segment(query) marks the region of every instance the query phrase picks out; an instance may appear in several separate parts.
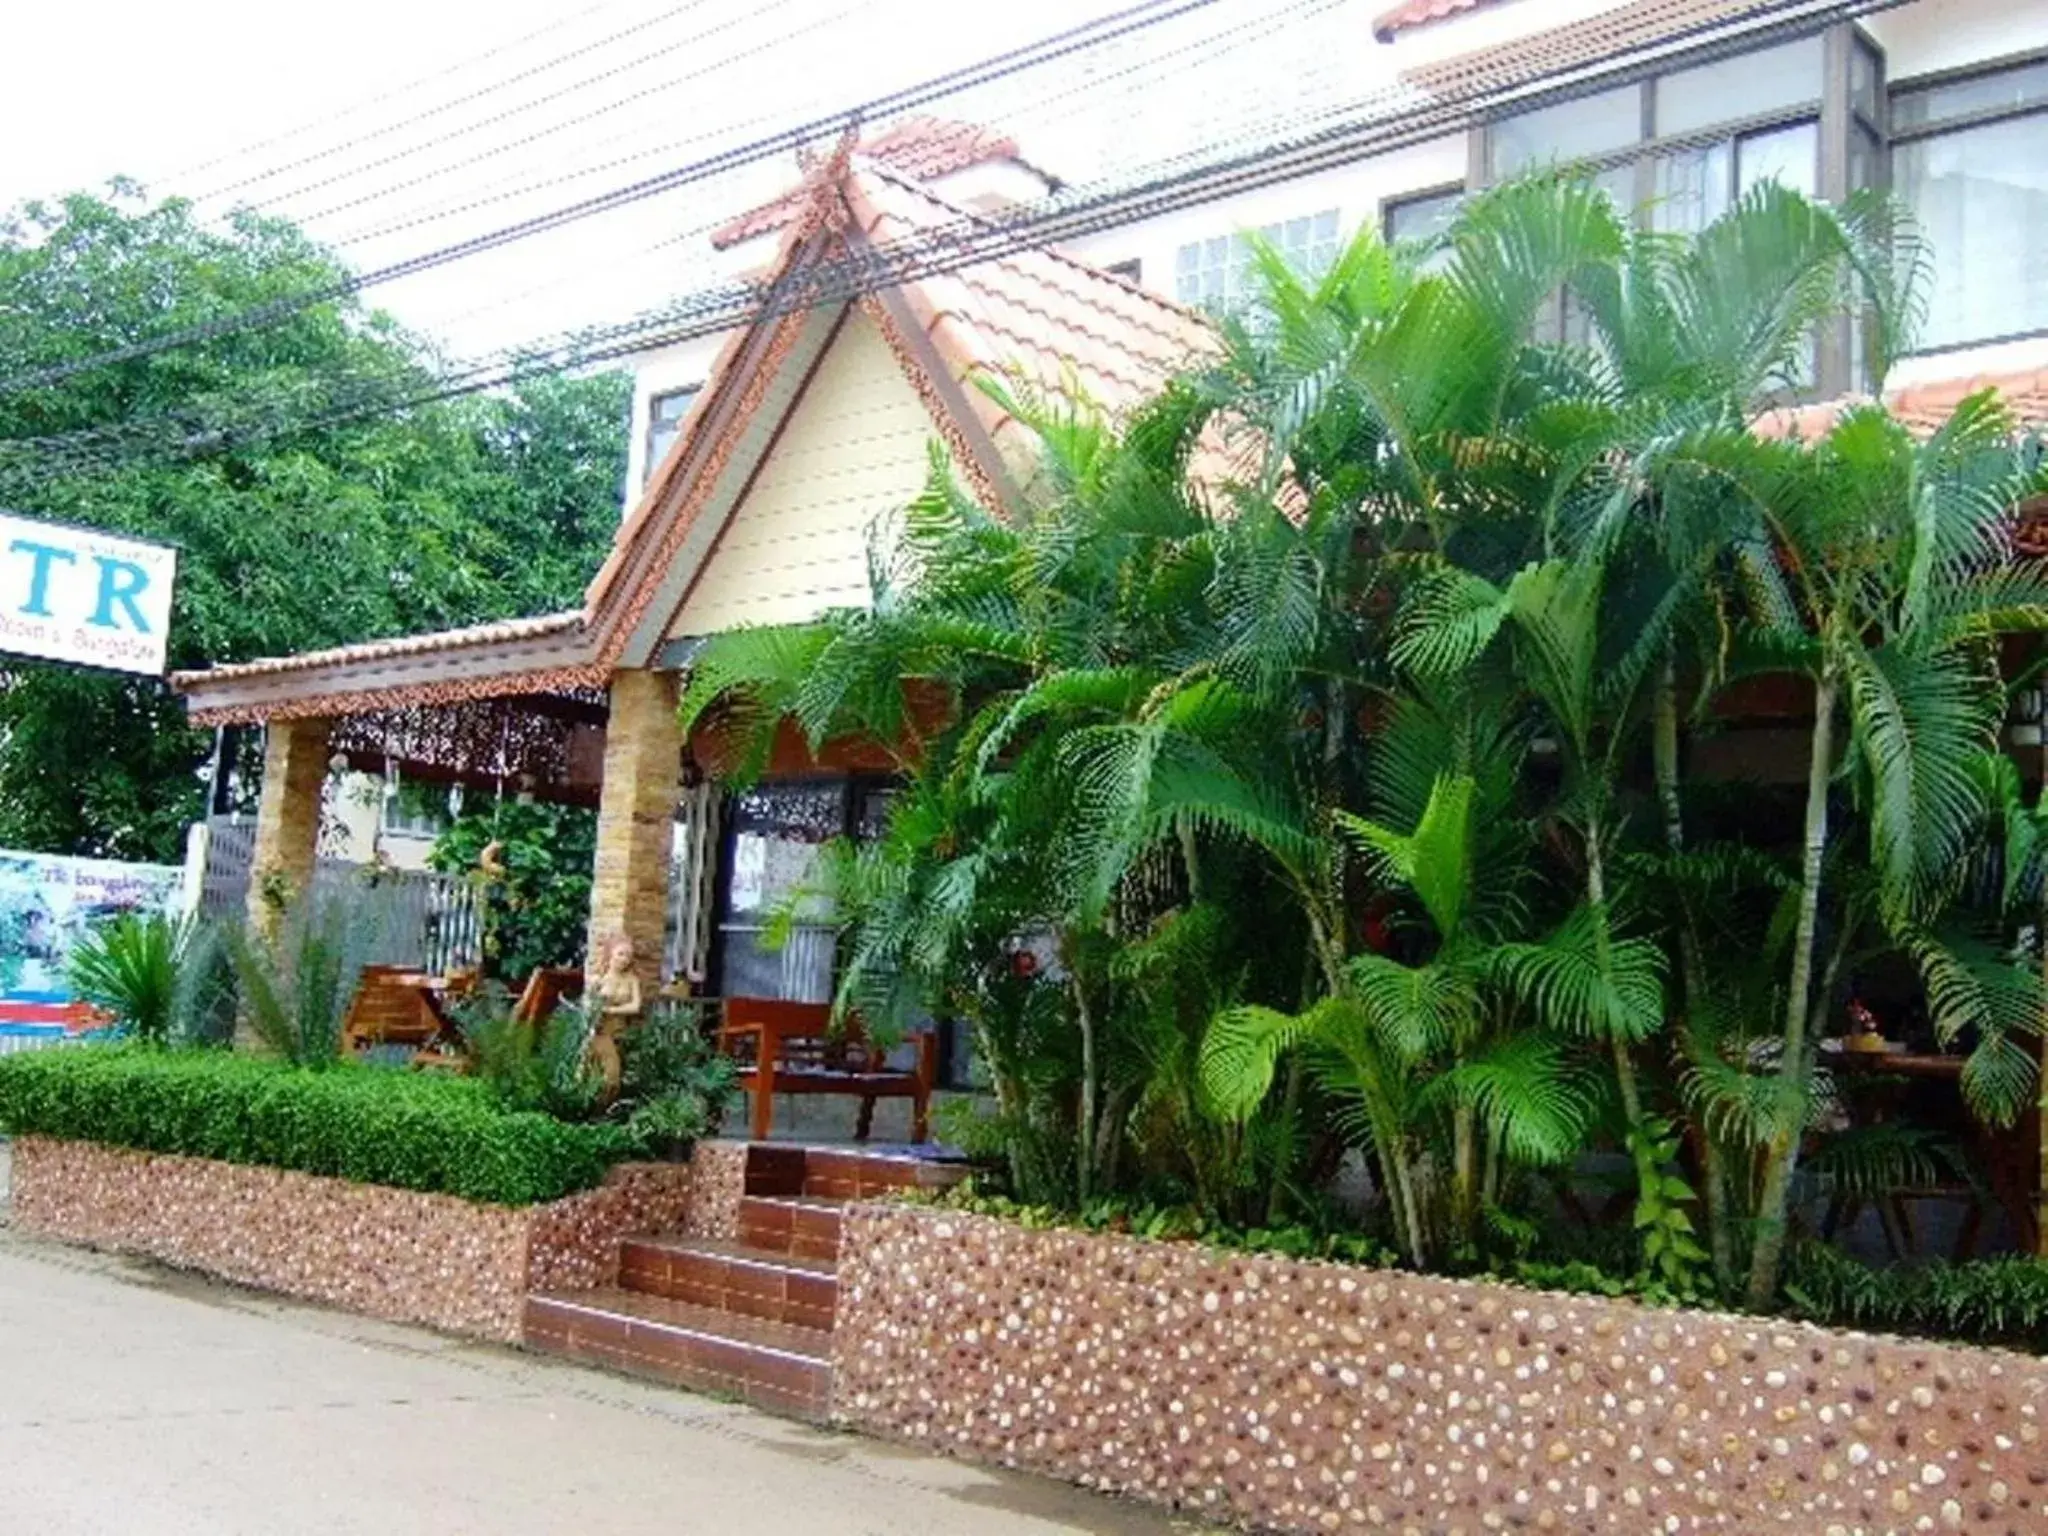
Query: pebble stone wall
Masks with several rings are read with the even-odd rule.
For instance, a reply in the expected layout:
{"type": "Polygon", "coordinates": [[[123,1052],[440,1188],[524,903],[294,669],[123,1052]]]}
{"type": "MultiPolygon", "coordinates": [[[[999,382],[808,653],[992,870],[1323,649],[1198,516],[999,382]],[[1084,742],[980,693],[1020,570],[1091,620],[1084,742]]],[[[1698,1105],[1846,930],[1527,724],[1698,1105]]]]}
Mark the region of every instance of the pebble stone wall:
{"type": "Polygon", "coordinates": [[[749,1144],[743,1141],[711,1140],[697,1143],[692,1156],[693,1181],[683,1230],[691,1237],[730,1241],[736,1239],[741,1201],[745,1194],[749,1144]]]}
{"type": "Polygon", "coordinates": [[[620,1235],[674,1226],[688,1202],[689,1167],[678,1163],[617,1167],[601,1187],[550,1204],[515,1209],[280,1170],[28,1136],[13,1143],[11,1220],[26,1232],[157,1259],[233,1281],[370,1315],[503,1342],[518,1342],[527,1291],[592,1288],[614,1279],[620,1235]]]}
{"type": "Polygon", "coordinates": [[[1957,1531],[2009,1536],[2048,1531],[2048,1360],[1747,1319],[1074,1232],[1028,1230],[987,1218],[869,1205],[848,1219],[834,1347],[834,1417],[853,1427],[1277,1531],[1479,1536],[1484,1532],[1739,1533],[1847,1536],[1957,1531]]]}

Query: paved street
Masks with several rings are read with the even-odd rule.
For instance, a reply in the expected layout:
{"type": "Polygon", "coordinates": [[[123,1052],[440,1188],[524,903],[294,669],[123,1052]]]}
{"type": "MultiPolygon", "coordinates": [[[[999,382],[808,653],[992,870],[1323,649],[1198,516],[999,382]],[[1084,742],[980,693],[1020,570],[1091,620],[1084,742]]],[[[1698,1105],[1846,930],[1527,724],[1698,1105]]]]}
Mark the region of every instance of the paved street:
{"type": "Polygon", "coordinates": [[[600,1531],[610,1536],[715,1532],[722,1536],[1049,1536],[1062,1531],[1154,1536],[1188,1528],[1150,1512],[1035,1479],[1001,1475],[859,1439],[813,1430],[730,1405],[206,1283],[156,1267],[34,1242],[0,1230],[0,1531],[50,1536],[292,1536],[296,1533],[490,1533],[494,1536],[600,1531]]]}

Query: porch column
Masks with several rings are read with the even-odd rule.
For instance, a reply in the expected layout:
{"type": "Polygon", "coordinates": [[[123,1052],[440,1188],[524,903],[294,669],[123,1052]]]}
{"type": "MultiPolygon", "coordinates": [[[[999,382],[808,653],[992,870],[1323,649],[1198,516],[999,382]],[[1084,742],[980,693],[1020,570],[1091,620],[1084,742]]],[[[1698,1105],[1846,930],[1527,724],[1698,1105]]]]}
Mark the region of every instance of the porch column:
{"type": "Polygon", "coordinates": [[[601,968],[605,943],[622,932],[634,944],[635,968],[649,994],[660,984],[675,813],[678,802],[682,739],[677,717],[677,674],[632,669],[614,674],[611,683],[589,921],[587,966],[594,974],[601,968]]]}
{"type": "Polygon", "coordinates": [[[253,930],[271,932],[288,904],[309,892],[315,872],[322,788],[328,771],[328,752],[332,721],[322,718],[270,721],[266,734],[264,767],[250,868],[247,915],[253,930]]]}

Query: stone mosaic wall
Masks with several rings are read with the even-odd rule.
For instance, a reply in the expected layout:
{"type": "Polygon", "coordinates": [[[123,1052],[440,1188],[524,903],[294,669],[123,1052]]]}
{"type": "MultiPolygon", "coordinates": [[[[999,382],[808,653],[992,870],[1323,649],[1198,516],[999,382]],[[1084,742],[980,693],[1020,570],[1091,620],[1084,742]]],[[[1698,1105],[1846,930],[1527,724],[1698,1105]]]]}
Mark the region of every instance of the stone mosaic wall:
{"type": "Polygon", "coordinates": [[[1078,1233],[1037,1230],[928,1210],[869,1206],[850,1214],[841,1262],[833,1411],[843,1423],[953,1452],[1273,1529],[1472,1536],[1488,1531],[1846,1535],[1954,1530],[2008,1536],[2048,1531],[2048,1361],[1738,1318],[1078,1233]]]}
{"type": "Polygon", "coordinates": [[[688,1203],[688,1166],[655,1164],[621,1167],[598,1189],[541,1207],[507,1208],[278,1170],[31,1137],[13,1143],[12,1220],[25,1231],[154,1258],[242,1283],[371,1315],[506,1342],[518,1342],[527,1290],[588,1288],[613,1279],[619,1235],[675,1225],[688,1203]]]}
{"type": "Polygon", "coordinates": [[[693,1183],[683,1227],[688,1236],[730,1241],[737,1237],[740,1203],[744,1195],[749,1156],[749,1144],[743,1141],[713,1140],[699,1143],[693,1151],[693,1183]]]}

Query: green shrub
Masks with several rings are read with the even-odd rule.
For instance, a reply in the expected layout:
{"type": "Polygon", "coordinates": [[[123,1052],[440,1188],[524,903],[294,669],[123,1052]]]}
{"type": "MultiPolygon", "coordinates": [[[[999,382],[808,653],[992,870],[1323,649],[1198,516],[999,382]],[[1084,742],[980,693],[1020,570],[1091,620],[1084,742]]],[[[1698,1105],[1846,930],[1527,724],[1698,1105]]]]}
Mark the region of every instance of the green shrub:
{"type": "Polygon", "coordinates": [[[507,1205],[553,1200],[598,1183],[611,1165],[641,1152],[635,1137],[622,1126],[568,1124],[545,1115],[504,1109],[481,1083],[348,1065],[317,1071],[221,1052],[156,1051],[113,1044],[24,1053],[0,1059],[0,1132],[100,1142],[122,1147],[264,1166],[507,1205]]]}
{"type": "Polygon", "coordinates": [[[659,1006],[621,1038],[622,1064],[621,1094],[613,1109],[650,1151],[673,1157],[683,1155],[696,1140],[716,1132],[736,1092],[736,1066],[731,1058],[714,1048],[700,1009],[690,1003],[659,1006]]]}
{"type": "Polygon", "coordinates": [[[164,913],[119,913],[92,931],[71,953],[67,974],[73,994],[109,1016],[118,1032],[152,1044],[217,1044],[231,1029],[231,1001],[224,983],[220,934],[191,918],[174,918],[164,913]]]}

